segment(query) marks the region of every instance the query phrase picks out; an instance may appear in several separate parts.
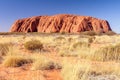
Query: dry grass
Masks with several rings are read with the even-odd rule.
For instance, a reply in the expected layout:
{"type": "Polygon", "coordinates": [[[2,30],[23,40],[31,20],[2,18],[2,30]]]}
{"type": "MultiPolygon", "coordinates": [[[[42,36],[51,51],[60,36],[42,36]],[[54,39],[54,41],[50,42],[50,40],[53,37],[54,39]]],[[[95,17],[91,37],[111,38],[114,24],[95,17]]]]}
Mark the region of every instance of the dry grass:
{"type": "Polygon", "coordinates": [[[83,47],[87,47],[86,48],[90,46],[90,44],[85,42],[76,42],[72,44],[71,49],[79,49],[83,47]]]}
{"type": "Polygon", "coordinates": [[[63,80],[87,80],[89,73],[89,69],[90,71],[91,65],[87,62],[88,63],[83,63],[77,62],[74,64],[71,62],[69,62],[65,60],[63,63],[63,67],[62,72],[63,80]]]}
{"type": "Polygon", "coordinates": [[[116,33],[112,31],[107,31],[109,32],[104,33],[100,31],[100,32],[88,31],[84,32],[81,32],[80,35],[85,35],[94,36],[98,35],[97,36],[103,35],[107,35],[111,36],[112,35],[116,35],[116,33]]]}
{"type": "Polygon", "coordinates": [[[93,31],[85,31],[87,32],[82,32],[79,34],[84,35],[94,36],[98,34],[97,33],[93,31]]]}
{"type": "Polygon", "coordinates": [[[2,66],[9,67],[18,67],[23,65],[24,64],[31,63],[32,61],[32,60],[23,56],[9,56],[5,57],[5,59],[2,64],[4,65],[2,66]]]}
{"type": "Polygon", "coordinates": [[[94,75],[92,76],[105,75],[115,75],[119,76],[120,74],[120,69],[119,68],[120,64],[110,63],[104,63],[106,64],[102,63],[99,63],[99,62],[95,64],[92,64],[92,62],[86,62],[82,63],[79,61],[73,64],[73,63],[66,61],[64,61],[62,72],[62,74],[63,80],[89,80],[90,76],[94,75]]]}
{"type": "Polygon", "coordinates": [[[27,33],[19,32],[0,32],[0,35],[25,35],[27,33]]]}
{"type": "Polygon", "coordinates": [[[73,51],[65,50],[63,51],[62,49],[59,53],[60,56],[65,57],[77,57],[78,55],[79,54],[73,51]]]}
{"type": "Polygon", "coordinates": [[[103,43],[104,46],[103,47],[95,48],[94,48],[89,45],[91,44],[86,42],[74,41],[76,42],[72,42],[67,44],[67,41],[66,43],[61,45],[59,49],[59,55],[62,56],[77,56],[83,59],[87,59],[97,61],[119,61],[120,59],[120,44],[118,43],[115,45],[109,44],[109,46],[107,45],[106,47],[103,43]]]}
{"type": "Polygon", "coordinates": [[[40,55],[37,57],[37,55],[35,55],[32,57],[34,60],[34,62],[32,66],[31,70],[47,70],[56,69],[60,69],[61,67],[61,65],[54,61],[44,56],[40,55]]]}
{"type": "Polygon", "coordinates": [[[38,40],[32,40],[27,42],[24,44],[24,47],[29,50],[36,50],[37,49],[42,50],[43,48],[43,44],[38,40]]]}
{"type": "Polygon", "coordinates": [[[105,47],[99,48],[101,49],[96,50],[93,56],[93,57],[95,60],[106,61],[119,61],[120,59],[120,44],[116,44],[118,45],[112,45],[105,47]]]}
{"type": "Polygon", "coordinates": [[[6,67],[18,67],[23,65],[24,64],[31,63],[32,61],[32,59],[28,56],[22,54],[17,47],[15,47],[11,46],[10,48],[9,46],[9,50],[3,58],[3,60],[2,65],[6,67]]]}
{"type": "Polygon", "coordinates": [[[62,56],[78,56],[80,53],[77,51],[83,51],[83,48],[87,48],[90,47],[90,43],[88,42],[93,42],[91,40],[93,39],[90,40],[88,36],[68,36],[64,39],[59,41],[61,41],[61,43],[56,43],[57,47],[59,52],[58,53],[62,56]]]}
{"type": "MultiPolygon", "coordinates": [[[[3,65],[7,67],[13,67],[20,66],[24,64],[32,62],[33,63],[32,66],[31,70],[46,70],[57,69],[61,69],[62,71],[63,80],[87,80],[87,77],[88,79],[90,75],[100,75],[109,74],[120,75],[120,67],[119,69],[120,63],[119,65],[120,57],[120,43],[120,36],[118,35],[110,36],[106,35],[96,36],[96,34],[92,33],[90,33],[91,36],[85,35],[62,35],[58,34],[46,35],[39,34],[39,37],[35,32],[34,37],[31,32],[29,35],[30,36],[21,36],[13,37],[15,36],[7,37],[0,38],[2,39],[0,42],[4,43],[8,42],[14,42],[18,44],[19,43],[23,43],[23,47],[24,46],[26,45],[25,49],[31,50],[40,49],[40,50],[43,49],[43,43],[45,48],[49,48],[51,49],[55,48],[56,52],[62,56],[66,56],[68,57],[71,56],[75,56],[73,57],[69,57],[72,58],[83,59],[87,61],[85,62],[80,62],[79,60],[75,60],[77,61],[73,63],[71,61],[73,60],[65,59],[68,61],[63,62],[63,64],[62,66],[50,58],[43,56],[45,54],[37,54],[39,53],[28,55],[23,55],[23,51],[15,51],[18,50],[16,47],[9,47],[2,50],[3,46],[7,46],[2,44],[1,51],[5,51],[5,52],[1,53],[6,55],[5,56],[3,61],[3,65]],[[91,47],[91,43],[103,45],[103,47],[97,46],[91,47]],[[116,61],[119,63],[112,62],[110,61],[116,61]],[[32,40],[33,41],[30,40],[34,38],[34,41],[32,40]],[[92,62],[98,62],[94,64],[92,62]],[[6,52],[6,49],[9,50],[6,52]],[[109,63],[109,64],[107,63],[108,61],[109,63]]],[[[67,57],[65,57],[60,57],[62,59],[67,57]]],[[[87,34],[89,33],[84,33],[87,34]]],[[[0,45],[1,47],[1,43],[0,45]]]]}
{"type": "Polygon", "coordinates": [[[72,56],[77,57],[78,56],[82,58],[86,58],[84,57],[89,55],[91,51],[90,52],[91,47],[90,49],[90,44],[86,42],[83,42],[77,41],[75,42],[71,42],[70,44],[62,46],[61,47],[59,50],[59,55],[62,56],[72,56]],[[88,52],[89,52],[89,53],[88,54],[88,52]]]}
{"type": "Polygon", "coordinates": [[[104,34],[111,36],[111,35],[115,35],[118,34],[112,31],[109,31],[104,34]]]}
{"type": "Polygon", "coordinates": [[[12,43],[0,43],[0,56],[2,56],[6,55],[9,50],[10,47],[13,46],[12,43]]]}

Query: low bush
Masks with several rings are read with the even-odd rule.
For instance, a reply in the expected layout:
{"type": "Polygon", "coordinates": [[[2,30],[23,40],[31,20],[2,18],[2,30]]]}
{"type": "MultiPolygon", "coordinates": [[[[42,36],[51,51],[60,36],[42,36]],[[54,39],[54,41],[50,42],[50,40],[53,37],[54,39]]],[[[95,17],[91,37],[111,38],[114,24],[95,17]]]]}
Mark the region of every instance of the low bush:
{"type": "Polygon", "coordinates": [[[79,64],[81,63],[77,62],[75,64],[68,62],[64,62],[63,64],[63,68],[61,72],[62,74],[63,80],[88,80],[88,77],[90,66],[89,64],[83,65],[85,64],[79,64]]]}
{"type": "Polygon", "coordinates": [[[27,33],[19,32],[0,32],[0,35],[25,35],[27,33]]]}
{"type": "Polygon", "coordinates": [[[0,43],[0,54],[1,56],[6,55],[9,50],[9,49],[12,45],[12,43],[0,43]]]}
{"type": "Polygon", "coordinates": [[[57,41],[66,40],[65,37],[59,36],[55,38],[54,41],[57,41]]]}
{"type": "Polygon", "coordinates": [[[59,55],[62,57],[67,57],[65,56],[70,57],[77,57],[78,55],[78,53],[76,52],[65,50],[61,50],[60,52],[59,50],[59,55]]]}
{"type": "MultiPolygon", "coordinates": [[[[66,61],[63,62],[63,67],[61,71],[61,72],[63,79],[64,80],[97,80],[97,78],[92,77],[94,76],[98,76],[102,75],[100,76],[109,75],[110,77],[111,73],[113,75],[119,76],[120,74],[120,67],[119,69],[120,64],[118,63],[119,64],[114,63],[113,65],[113,63],[104,65],[99,63],[99,62],[97,63],[96,61],[96,64],[90,64],[94,62],[90,62],[88,61],[84,62],[78,61],[74,63],[70,62],[69,63],[67,59],[66,61]]],[[[112,80],[111,77],[110,80],[112,80]]]]}
{"type": "Polygon", "coordinates": [[[43,44],[38,40],[32,40],[27,42],[24,44],[24,47],[29,50],[36,50],[37,49],[42,50],[43,48],[43,44]]]}
{"type": "Polygon", "coordinates": [[[116,33],[112,31],[109,31],[103,34],[110,35],[116,35],[116,33]]]}
{"type": "Polygon", "coordinates": [[[86,35],[93,36],[97,35],[97,33],[93,31],[84,31],[86,32],[82,32],[79,34],[86,35]]]}
{"type": "Polygon", "coordinates": [[[93,43],[95,39],[95,37],[93,36],[91,37],[89,37],[88,40],[89,43],[93,43]]]}
{"type": "Polygon", "coordinates": [[[32,69],[33,70],[46,70],[57,69],[61,69],[61,65],[55,62],[54,61],[43,56],[39,56],[38,59],[37,57],[33,64],[32,69]]]}
{"type": "Polygon", "coordinates": [[[119,61],[120,59],[120,44],[118,44],[114,46],[113,45],[105,47],[101,47],[100,49],[96,50],[96,52],[94,54],[93,58],[103,61],[114,61],[112,60],[117,61],[119,61]]]}
{"type": "Polygon", "coordinates": [[[76,49],[80,49],[82,47],[89,47],[91,45],[89,43],[83,42],[75,42],[74,44],[73,42],[72,48],[76,49]]]}
{"type": "Polygon", "coordinates": [[[23,65],[24,64],[31,63],[32,61],[32,60],[27,58],[23,56],[8,56],[6,57],[5,58],[5,59],[2,64],[4,65],[2,66],[9,67],[18,67],[23,65]]]}

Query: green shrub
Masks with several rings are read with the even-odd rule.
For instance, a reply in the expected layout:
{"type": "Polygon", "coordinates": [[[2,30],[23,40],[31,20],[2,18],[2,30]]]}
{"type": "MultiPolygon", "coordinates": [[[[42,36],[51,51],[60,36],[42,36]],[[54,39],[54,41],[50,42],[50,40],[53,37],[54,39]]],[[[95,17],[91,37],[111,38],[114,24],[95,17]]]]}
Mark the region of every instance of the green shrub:
{"type": "Polygon", "coordinates": [[[24,47],[29,50],[36,50],[37,49],[42,50],[43,48],[43,44],[38,40],[32,40],[27,42],[24,44],[24,47]]]}

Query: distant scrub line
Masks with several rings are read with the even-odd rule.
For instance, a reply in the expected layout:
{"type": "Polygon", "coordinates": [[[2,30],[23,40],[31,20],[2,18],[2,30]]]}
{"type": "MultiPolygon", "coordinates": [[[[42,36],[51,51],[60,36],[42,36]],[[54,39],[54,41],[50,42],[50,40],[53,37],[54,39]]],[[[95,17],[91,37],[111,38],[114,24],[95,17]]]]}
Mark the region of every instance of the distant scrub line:
{"type": "Polygon", "coordinates": [[[63,32],[65,33],[61,32],[63,33],[48,33],[34,32],[30,32],[26,33],[22,32],[0,32],[0,35],[22,35],[29,34],[33,35],[36,34],[34,35],[39,34],[37,35],[41,34],[44,35],[44,34],[48,35],[51,34],[49,35],[54,34],[62,34],[66,35],[64,34],[69,35],[70,34],[71,35],[75,34],[82,35],[87,35],[91,36],[98,35],[115,35],[116,33],[112,31],[109,31],[105,33],[98,32],[90,31],[83,31],[85,32],[75,33],[69,33],[63,32]]]}

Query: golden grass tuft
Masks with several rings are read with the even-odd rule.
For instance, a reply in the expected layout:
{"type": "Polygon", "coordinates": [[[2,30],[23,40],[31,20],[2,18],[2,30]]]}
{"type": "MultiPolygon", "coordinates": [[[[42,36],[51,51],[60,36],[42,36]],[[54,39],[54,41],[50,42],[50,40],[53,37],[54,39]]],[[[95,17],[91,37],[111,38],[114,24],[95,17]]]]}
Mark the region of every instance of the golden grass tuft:
{"type": "Polygon", "coordinates": [[[9,50],[3,58],[2,63],[3,66],[8,67],[18,67],[23,65],[24,64],[25,64],[33,62],[32,58],[30,56],[24,55],[20,52],[18,48],[16,47],[11,46],[10,48],[9,46],[9,50]]]}
{"type": "Polygon", "coordinates": [[[13,46],[12,43],[0,43],[0,56],[6,55],[9,50],[10,47],[13,46]]]}
{"type": "Polygon", "coordinates": [[[59,55],[63,57],[66,56],[70,56],[75,57],[80,56],[85,54],[85,56],[87,52],[88,54],[86,55],[90,54],[88,53],[90,49],[90,44],[86,42],[82,42],[78,41],[77,42],[73,42],[70,44],[62,46],[61,47],[59,50],[59,55]]]}
{"type": "Polygon", "coordinates": [[[115,45],[105,46],[107,47],[101,47],[100,49],[96,50],[93,56],[93,57],[95,60],[106,61],[120,61],[120,44],[116,44],[118,45],[113,46],[115,45]]]}
{"type": "Polygon", "coordinates": [[[119,76],[120,74],[120,69],[119,68],[120,64],[116,63],[111,63],[113,62],[109,63],[102,63],[96,62],[96,64],[92,64],[94,63],[88,61],[87,63],[87,61],[83,63],[82,61],[82,63],[79,61],[75,63],[70,62],[66,61],[64,61],[63,64],[63,68],[61,72],[63,79],[64,80],[89,80],[90,76],[106,75],[114,75],[119,76]]]}
{"type": "Polygon", "coordinates": [[[72,48],[75,49],[80,49],[82,47],[89,47],[90,46],[89,43],[83,42],[75,42],[77,43],[73,43],[72,48]]]}
{"type": "Polygon", "coordinates": [[[78,53],[72,51],[66,50],[62,51],[64,50],[60,50],[59,53],[60,56],[63,57],[67,57],[65,56],[70,57],[77,57],[78,55],[78,53]]]}
{"type": "Polygon", "coordinates": [[[34,58],[33,56],[34,62],[32,66],[31,70],[47,70],[56,69],[60,69],[61,67],[61,65],[54,61],[44,56],[39,55],[39,57],[34,56],[34,58]]]}
{"type": "Polygon", "coordinates": [[[8,56],[6,57],[5,58],[5,59],[2,64],[4,65],[2,66],[9,67],[18,67],[23,65],[24,64],[31,63],[32,61],[32,60],[27,58],[23,56],[8,56]]]}
{"type": "Polygon", "coordinates": [[[90,66],[89,64],[80,64],[80,62],[76,62],[75,64],[65,61],[63,63],[63,68],[61,72],[63,79],[64,80],[87,80],[88,76],[88,74],[90,66]]]}
{"type": "Polygon", "coordinates": [[[97,33],[93,31],[87,31],[79,33],[82,35],[86,35],[93,36],[97,35],[97,33]]]}
{"type": "Polygon", "coordinates": [[[38,40],[31,40],[27,42],[24,44],[24,47],[29,50],[36,50],[37,49],[42,50],[43,48],[43,44],[38,40]]]}
{"type": "Polygon", "coordinates": [[[111,36],[111,35],[115,35],[118,34],[112,31],[109,31],[104,34],[111,36]]]}

